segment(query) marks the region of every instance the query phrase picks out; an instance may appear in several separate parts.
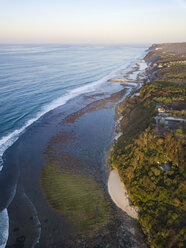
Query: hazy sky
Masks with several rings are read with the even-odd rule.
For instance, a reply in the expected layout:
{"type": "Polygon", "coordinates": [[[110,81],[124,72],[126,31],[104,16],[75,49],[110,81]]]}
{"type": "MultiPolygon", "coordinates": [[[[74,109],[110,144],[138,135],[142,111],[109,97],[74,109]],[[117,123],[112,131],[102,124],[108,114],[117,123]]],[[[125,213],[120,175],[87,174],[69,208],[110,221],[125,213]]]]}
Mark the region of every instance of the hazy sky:
{"type": "Polygon", "coordinates": [[[0,43],[148,43],[163,42],[186,41],[186,0],[0,0],[0,43]]]}

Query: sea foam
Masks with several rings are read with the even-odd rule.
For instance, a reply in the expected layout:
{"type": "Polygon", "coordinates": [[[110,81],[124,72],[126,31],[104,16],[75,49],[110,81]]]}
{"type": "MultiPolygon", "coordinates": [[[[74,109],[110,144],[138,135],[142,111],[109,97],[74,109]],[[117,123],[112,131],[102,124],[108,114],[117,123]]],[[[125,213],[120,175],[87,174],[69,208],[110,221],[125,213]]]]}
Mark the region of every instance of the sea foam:
{"type": "Polygon", "coordinates": [[[4,209],[4,210],[0,212],[0,248],[4,248],[6,245],[8,238],[9,222],[8,214],[7,209],[4,209]]]}
{"type": "Polygon", "coordinates": [[[130,67],[131,67],[134,62],[138,58],[134,58],[129,62],[124,65],[121,66],[104,77],[98,80],[80,87],[74,89],[62,96],[53,101],[41,109],[35,117],[27,121],[24,126],[1,138],[0,141],[0,171],[2,170],[3,166],[3,162],[2,157],[4,153],[20,136],[26,129],[28,127],[36,121],[45,114],[50,111],[58,107],[63,105],[69,100],[79,95],[93,91],[97,88],[96,87],[100,86],[105,82],[111,78],[116,76],[121,73],[121,71],[125,70],[130,67]]]}
{"type": "MultiPolygon", "coordinates": [[[[20,137],[20,135],[24,133],[26,129],[45,114],[50,111],[58,107],[63,105],[68,101],[73,98],[84,93],[92,92],[93,91],[97,89],[97,87],[101,86],[108,80],[119,75],[122,75],[129,70],[136,60],[144,56],[142,54],[140,57],[136,57],[129,62],[108,74],[108,75],[102,78],[101,79],[85,85],[74,89],[53,101],[38,111],[38,112],[35,117],[29,120],[20,128],[15,130],[9,134],[0,139],[0,170],[2,170],[3,166],[3,162],[2,157],[4,153],[7,149],[9,147],[20,137]]],[[[0,214],[0,248],[4,248],[6,245],[8,237],[9,227],[9,222],[7,209],[4,209],[0,214]]]]}

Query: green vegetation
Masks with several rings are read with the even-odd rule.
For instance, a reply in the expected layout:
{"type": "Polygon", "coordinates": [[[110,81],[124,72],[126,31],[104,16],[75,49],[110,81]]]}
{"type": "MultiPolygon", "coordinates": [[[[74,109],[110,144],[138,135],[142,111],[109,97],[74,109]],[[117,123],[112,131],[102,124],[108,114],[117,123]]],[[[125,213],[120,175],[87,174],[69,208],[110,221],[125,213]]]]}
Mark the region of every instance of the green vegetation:
{"type": "MultiPolygon", "coordinates": [[[[152,51],[146,56],[146,60],[154,61],[157,65],[156,71],[153,66],[151,73],[155,71],[157,76],[149,83],[144,84],[140,91],[140,95],[132,98],[128,98],[118,105],[118,111],[123,117],[121,123],[121,127],[123,134],[116,143],[112,155],[112,166],[117,169],[127,189],[133,203],[140,208],[139,220],[143,231],[146,235],[150,247],[163,248],[182,247],[186,247],[185,227],[186,225],[186,205],[185,160],[186,162],[185,143],[185,128],[180,127],[183,123],[176,123],[173,125],[156,124],[154,117],[158,115],[157,106],[165,109],[169,115],[185,117],[186,102],[185,97],[186,89],[185,72],[182,63],[178,66],[181,53],[177,52],[178,46],[174,44],[173,48],[160,45],[161,49],[155,50],[158,46],[154,46],[152,51]],[[176,64],[169,65],[170,57],[176,64]],[[157,66],[161,63],[166,63],[163,68],[157,66]],[[171,76],[170,71],[175,75],[171,76]]],[[[186,50],[186,43],[181,48],[186,50]]]]}
{"type": "Polygon", "coordinates": [[[178,111],[174,110],[169,110],[168,112],[170,116],[181,118],[185,118],[186,120],[186,110],[182,110],[178,111]]]}
{"type": "Polygon", "coordinates": [[[164,137],[157,137],[152,130],[147,129],[131,144],[125,146],[124,155],[120,155],[115,158],[113,162],[113,165],[118,168],[123,181],[127,188],[131,199],[140,209],[140,222],[145,234],[150,235],[150,244],[154,247],[171,247],[172,244],[179,244],[179,247],[183,247],[184,236],[184,223],[185,219],[184,204],[184,191],[186,194],[186,187],[184,184],[184,150],[183,152],[184,139],[176,136],[174,132],[169,134],[164,137]],[[171,166],[170,171],[166,171],[161,168],[161,164],[165,164],[170,162],[171,166]]]}
{"type": "Polygon", "coordinates": [[[59,165],[49,163],[44,166],[41,178],[41,186],[44,192],[45,198],[49,202],[50,206],[64,214],[68,217],[70,221],[79,232],[83,234],[88,234],[91,230],[91,235],[107,224],[111,215],[111,209],[110,204],[106,198],[104,191],[101,185],[91,178],[86,177],[81,175],[74,174],[63,170],[59,165]]]}
{"type": "Polygon", "coordinates": [[[160,77],[161,76],[165,76],[163,75],[166,74],[166,78],[175,79],[184,80],[186,79],[186,65],[182,65],[180,66],[177,65],[173,66],[167,67],[163,69],[159,72],[160,77]]]}

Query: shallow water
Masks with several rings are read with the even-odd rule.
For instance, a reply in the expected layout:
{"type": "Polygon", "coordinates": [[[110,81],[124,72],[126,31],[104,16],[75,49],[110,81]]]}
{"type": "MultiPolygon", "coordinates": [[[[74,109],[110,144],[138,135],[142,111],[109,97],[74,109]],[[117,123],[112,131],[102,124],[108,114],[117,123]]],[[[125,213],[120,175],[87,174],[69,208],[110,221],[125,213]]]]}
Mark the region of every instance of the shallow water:
{"type": "MultiPolygon", "coordinates": [[[[0,155],[16,140],[25,129],[29,125],[39,118],[42,114],[46,113],[52,109],[63,104],[84,92],[90,92],[87,97],[91,94],[104,93],[106,97],[112,92],[117,92],[121,87],[117,84],[106,83],[106,80],[118,74],[125,73],[121,68],[126,68],[134,58],[138,56],[144,51],[144,47],[109,46],[105,47],[99,46],[95,47],[89,46],[43,46],[6,47],[0,46],[0,53],[4,59],[0,61],[1,65],[1,72],[0,85],[2,94],[0,111],[1,116],[0,149],[0,155]]],[[[64,111],[64,115],[82,108],[89,102],[83,98],[80,102],[74,98],[72,102],[72,106],[68,103],[65,108],[61,107],[53,113],[48,114],[35,124],[29,128],[6,155],[6,167],[0,173],[0,177],[1,189],[8,187],[9,192],[6,196],[10,195],[12,197],[19,174],[19,168],[21,168],[22,179],[25,190],[30,191],[33,181],[28,178],[33,172],[33,176],[37,175],[43,162],[42,153],[46,145],[50,140],[50,136],[54,137],[61,127],[57,127],[60,120],[56,114],[60,114],[64,111]],[[37,172],[30,171],[33,165],[37,172]],[[38,134],[41,139],[38,143],[38,134]],[[7,180],[4,185],[3,178],[7,180]],[[25,179],[22,175],[26,175],[25,179]],[[10,185],[7,184],[8,180],[10,185]]],[[[110,108],[111,112],[107,110],[98,111],[94,111],[94,115],[83,113],[82,119],[78,119],[74,131],[79,135],[78,140],[79,144],[77,150],[77,144],[73,149],[72,145],[66,146],[66,152],[70,151],[71,157],[79,155],[78,159],[87,159],[92,164],[94,164],[93,169],[88,170],[88,174],[92,173],[93,177],[99,179],[105,176],[102,166],[104,161],[105,153],[114,134],[114,108],[110,108]],[[91,127],[91,123],[97,119],[100,123],[91,127]],[[104,130],[96,128],[107,125],[108,130],[104,130]],[[96,166],[100,172],[95,174],[94,170],[96,166]],[[89,138],[85,133],[89,134],[92,139],[89,143],[89,138]],[[99,143],[97,138],[99,136],[99,143]]],[[[20,203],[22,198],[18,188],[15,202],[20,203]]],[[[31,199],[36,207],[34,200],[38,197],[31,192],[31,199]]],[[[3,233],[7,233],[7,227],[4,225],[3,233]]],[[[41,205],[39,211],[42,212],[43,203],[41,200],[41,205]]],[[[39,181],[37,181],[35,189],[39,188],[39,181]]],[[[85,172],[87,168],[84,167],[81,171],[85,172]]],[[[18,212],[17,221],[21,217],[18,212]]],[[[8,206],[12,198],[6,203],[8,206]]],[[[1,200],[0,207],[4,206],[1,200]]],[[[62,222],[65,223],[65,218],[62,218],[62,222]]],[[[98,95],[97,99],[102,99],[98,95]]],[[[50,211],[46,207],[46,212],[50,211]]],[[[14,201],[12,207],[14,210],[14,201]]],[[[90,101],[94,101],[96,97],[90,101]]]]}
{"type": "Polygon", "coordinates": [[[105,81],[105,76],[107,76],[122,66],[126,66],[143,52],[145,48],[144,46],[114,46],[62,45],[8,45],[0,45],[0,118],[1,122],[0,129],[0,156],[19,136],[21,132],[43,114],[54,108],[63,104],[69,99],[83,92],[92,90],[102,82],[105,81]]]}

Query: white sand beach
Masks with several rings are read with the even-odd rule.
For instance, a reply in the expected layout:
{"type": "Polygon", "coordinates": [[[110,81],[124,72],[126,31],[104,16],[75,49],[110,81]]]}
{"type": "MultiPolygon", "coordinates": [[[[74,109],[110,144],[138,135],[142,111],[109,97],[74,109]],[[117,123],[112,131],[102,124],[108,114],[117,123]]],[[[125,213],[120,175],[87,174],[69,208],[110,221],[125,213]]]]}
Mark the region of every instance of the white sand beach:
{"type": "Polygon", "coordinates": [[[126,190],[123,183],[122,182],[117,171],[116,170],[112,170],[110,173],[108,180],[108,190],[111,197],[115,204],[130,216],[133,218],[138,219],[138,214],[136,208],[132,206],[130,206],[129,198],[126,190]]]}

